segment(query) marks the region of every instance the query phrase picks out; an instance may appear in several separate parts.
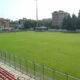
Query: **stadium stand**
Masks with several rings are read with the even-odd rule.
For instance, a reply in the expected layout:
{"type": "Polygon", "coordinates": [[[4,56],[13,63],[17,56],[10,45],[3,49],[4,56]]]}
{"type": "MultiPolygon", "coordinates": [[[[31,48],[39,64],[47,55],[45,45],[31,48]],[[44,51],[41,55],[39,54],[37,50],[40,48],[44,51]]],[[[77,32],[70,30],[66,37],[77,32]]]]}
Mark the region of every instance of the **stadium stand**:
{"type": "MultiPolygon", "coordinates": [[[[0,60],[0,80],[5,80],[6,77],[6,80],[35,80],[35,79],[24,73],[20,72],[19,70],[14,68],[13,66],[10,66],[7,64],[4,63],[5,62],[0,60]],[[9,75],[11,79],[8,78],[4,75],[2,75],[6,73],[7,75],[9,75]],[[2,72],[2,71],[4,71],[2,72]],[[4,72],[4,73],[3,73],[4,72]]],[[[37,79],[36,79],[37,80],[37,79]]]]}
{"type": "Polygon", "coordinates": [[[2,80],[22,80],[18,78],[17,78],[12,74],[6,70],[1,67],[0,68],[0,78],[2,78],[2,80]]]}

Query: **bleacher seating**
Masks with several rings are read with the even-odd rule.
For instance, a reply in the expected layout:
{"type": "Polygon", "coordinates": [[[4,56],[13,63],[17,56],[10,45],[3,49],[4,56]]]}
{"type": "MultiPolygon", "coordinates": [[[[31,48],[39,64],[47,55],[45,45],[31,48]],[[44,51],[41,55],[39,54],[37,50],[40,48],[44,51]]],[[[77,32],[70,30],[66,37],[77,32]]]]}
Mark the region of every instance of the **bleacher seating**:
{"type": "Polygon", "coordinates": [[[2,78],[4,80],[22,80],[18,78],[17,78],[12,74],[6,70],[1,67],[0,68],[0,78],[2,78]]]}

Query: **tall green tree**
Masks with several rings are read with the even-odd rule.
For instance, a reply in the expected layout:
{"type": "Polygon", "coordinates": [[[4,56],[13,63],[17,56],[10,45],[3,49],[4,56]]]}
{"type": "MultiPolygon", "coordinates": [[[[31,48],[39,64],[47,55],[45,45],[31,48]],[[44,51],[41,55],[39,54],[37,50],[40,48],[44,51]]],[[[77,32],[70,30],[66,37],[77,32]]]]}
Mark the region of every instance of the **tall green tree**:
{"type": "Polygon", "coordinates": [[[71,30],[72,25],[71,22],[71,16],[69,14],[68,17],[66,19],[66,24],[65,22],[66,28],[67,30],[71,30]]]}
{"type": "Polygon", "coordinates": [[[76,22],[77,29],[80,29],[80,18],[78,16],[77,20],[77,24],[76,22]]]}
{"type": "Polygon", "coordinates": [[[72,15],[71,23],[72,25],[71,30],[76,30],[77,28],[77,16],[76,18],[75,14],[72,15]]]}
{"type": "Polygon", "coordinates": [[[62,25],[62,29],[67,29],[67,18],[64,18],[63,21],[62,25]]]}
{"type": "Polygon", "coordinates": [[[65,19],[64,17],[63,24],[62,28],[65,29],[69,30],[74,31],[77,29],[77,18],[73,13],[72,18],[69,14],[65,19]]]}
{"type": "Polygon", "coordinates": [[[34,20],[25,20],[24,25],[25,30],[26,29],[33,28],[36,26],[36,21],[34,20]]]}

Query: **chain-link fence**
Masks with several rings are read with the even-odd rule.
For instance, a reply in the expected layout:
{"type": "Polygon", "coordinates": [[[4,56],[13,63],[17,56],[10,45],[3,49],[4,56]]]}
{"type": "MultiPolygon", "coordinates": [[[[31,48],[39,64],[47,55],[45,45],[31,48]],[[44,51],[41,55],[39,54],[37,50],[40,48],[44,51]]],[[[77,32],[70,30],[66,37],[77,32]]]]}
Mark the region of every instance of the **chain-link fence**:
{"type": "Polygon", "coordinates": [[[29,31],[33,31],[33,29],[15,29],[13,30],[0,30],[0,33],[4,33],[15,32],[20,32],[29,31]]]}
{"type": "Polygon", "coordinates": [[[14,32],[18,32],[31,31],[37,31],[41,32],[39,31],[44,32],[44,31],[51,32],[58,32],[71,33],[80,33],[80,29],[78,29],[74,31],[63,29],[52,29],[48,28],[47,30],[35,30],[32,28],[28,29],[20,29],[8,30],[0,30],[0,33],[5,33],[14,32]]]}
{"type": "Polygon", "coordinates": [[[55,69],[50,68],[43,65],[41,65],[26,59],[19,56],[17,56],[13,54],[7,52],[1,51],[0,52],[0,61],[1,61],[10,66],[23,73],[35,79],[36,80],[80,80],[80,78],[70,75],[69,74],[58,71],[55,69]]]}

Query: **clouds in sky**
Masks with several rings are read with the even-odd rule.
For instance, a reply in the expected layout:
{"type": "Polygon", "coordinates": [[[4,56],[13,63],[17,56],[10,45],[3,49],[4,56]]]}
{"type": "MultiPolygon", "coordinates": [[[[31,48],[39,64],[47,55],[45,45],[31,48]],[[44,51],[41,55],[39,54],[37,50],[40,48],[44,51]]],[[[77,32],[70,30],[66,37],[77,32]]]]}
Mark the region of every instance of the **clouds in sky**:
{"type": "MultiPolygon", "coordinates": [[[[0,0],[0,17],[7,18],[14,20],[19,19],[24,17],[32,19],[36,19],[36,1],[34,0],[0,0]]],[[[51,18],[52,15],[51,15],[53,11],[59,10],[63,10],[72,14],[73,13],[75,13],[77,15],[80,8],[80,0],[38,0],[38,10],[39,8],[38,13],[39,19],[46,18],[51,18]]]]}

